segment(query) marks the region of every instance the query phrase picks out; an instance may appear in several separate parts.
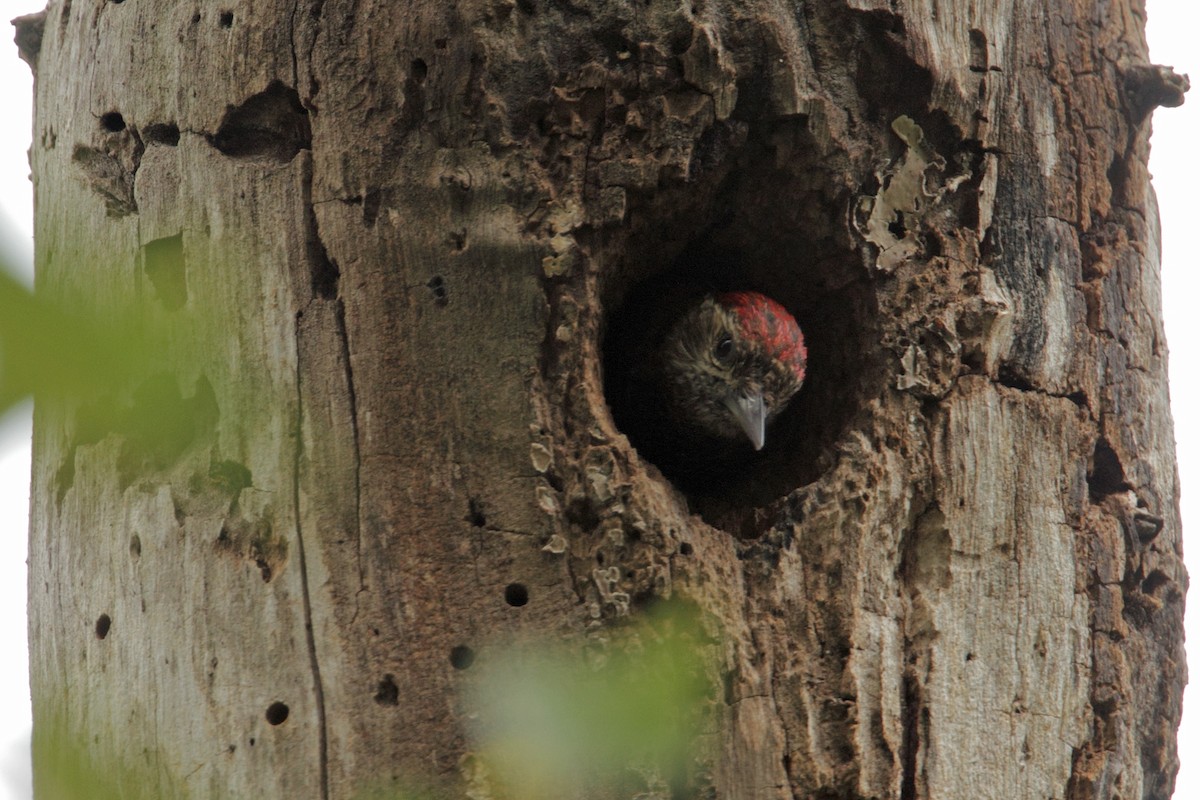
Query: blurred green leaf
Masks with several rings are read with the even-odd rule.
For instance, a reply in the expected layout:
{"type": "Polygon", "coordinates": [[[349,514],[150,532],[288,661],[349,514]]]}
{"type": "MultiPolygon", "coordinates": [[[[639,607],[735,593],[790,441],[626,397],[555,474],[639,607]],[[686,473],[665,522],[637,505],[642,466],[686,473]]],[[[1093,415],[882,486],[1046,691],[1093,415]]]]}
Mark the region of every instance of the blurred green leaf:
{"type": "Polygon", "coordinates": [[[138,319],[132,308],[122,314],[120,322],[106,325],[77,313],[69,313],[59,306],[31,292],[4,270],[0,269],[0,414],[30,394],[75,398],[115,389],[144,367],[150,355],[144,336],[138,335],[138,319]]]}
{"type": "Polygon", "coordinates": [[[712,642],[704,635],[694,611],[671,603],[637,622],[605,631],[608,641],[599,649],[583,654],[560,645],[526,647],[504,655],[481,677],[479,737],[484,760],[511,797],[526,800],[569,796],[569,787],[658,783],[669,786],[684,780],[715,693],[703,659],[703,646],[712,642]]]}
{"type": "Polygon", "coordinates": [[[60,501],[73,484],[75,448],[99,442],[111,434],[122,437],[119,461],[120,483],[127,486],[150,470],[167,468],[214,430],[219,417],[218,390],[234,387],[238,398],[261,398],[269,390],[262,383],[271,370],[245,369],[241,360],[229,357],[263,321],[259,305],[231,303],[229,296],[188,292],[183,233],[145,243],[135,262],[145,280],[128,280],[128,270],[93,264],[59,275],[70,280],[51,295],[43,288],[31,291],[0,266],[0,416],[30,395],[56,409],[54,414],[67,434],[68,455],[57,476],[60,501]]]}
{"type": "MultiPolygon", "coordinates": [[[[179,797],[184,795],[174,792],[162,793],[160,782],[170,779],[155,767],[135,767],[107,744],[113,737],[95,736],[89,748],[88,736],[70,729],[62,713],[38,716],[34,729],[32,748],[35,793],[38,800],[155,800],[164,796],[179,797]]],[[[141,753],[144,764],[158,764],[158,753],[148,751],[141,753]]]]}

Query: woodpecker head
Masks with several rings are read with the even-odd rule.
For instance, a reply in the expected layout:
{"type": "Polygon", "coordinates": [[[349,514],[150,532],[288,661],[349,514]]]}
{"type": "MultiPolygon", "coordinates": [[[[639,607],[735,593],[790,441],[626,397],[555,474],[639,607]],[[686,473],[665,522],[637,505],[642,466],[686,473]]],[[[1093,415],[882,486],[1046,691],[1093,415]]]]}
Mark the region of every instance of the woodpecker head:
{"type": "Polygon", "coordinates": [[[672,415],[686,426],[714,438],[732,441],[746,436],[756,451],[764,446],[767,424],[785,408],[804,381],[807,354],[801,330],[792,316],[781,304],[757,292],[740,291],[708,295],[687,310],[669,329],[662,345],[662,381],[672,415]]]}

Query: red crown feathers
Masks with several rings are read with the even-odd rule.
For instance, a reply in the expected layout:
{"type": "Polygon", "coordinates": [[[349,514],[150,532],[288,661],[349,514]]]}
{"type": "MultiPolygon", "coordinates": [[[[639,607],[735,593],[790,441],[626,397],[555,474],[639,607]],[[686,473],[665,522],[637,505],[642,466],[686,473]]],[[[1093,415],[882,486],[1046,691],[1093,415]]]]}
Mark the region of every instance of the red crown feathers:
{"type": "Polygon", "coordinates": [[[799,381],[804,378],[807,355],[803,334],[793,316],[778,302],[760,293],[748,291],[718,293],[715,298],[723,307],[737,314],[744,335],[763,344],[769,354],[791,368],[799,381]]]}

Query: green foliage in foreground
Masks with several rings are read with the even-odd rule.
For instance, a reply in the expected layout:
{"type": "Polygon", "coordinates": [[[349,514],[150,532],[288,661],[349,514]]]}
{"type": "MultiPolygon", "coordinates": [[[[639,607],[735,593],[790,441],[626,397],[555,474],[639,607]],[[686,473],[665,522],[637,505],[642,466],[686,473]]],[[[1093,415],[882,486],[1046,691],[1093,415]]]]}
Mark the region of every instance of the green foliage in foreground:
{"type": "Polygon", "coordinates": [[[72,401],[112,392],[128,384],[133,376],[143,373],[157,350],[149,344],[154,341],[140,307],[131,302],[117,308],[70,311],[39,293],[32,292],[13,277],[4,264],[0,262],[0,416],[30,395],[72,401]]]}
{"type": "MultiPolygon", "coordinates": [[[[35,794],[38,800],[154,800],[162,794],[158,781],[149,779],[148,767],[133,768],[127,754],[106,752],[108,737],[95,737],[92,748],[87,747],[86,737],[70,729],[61,713],[36,719],[32,744],[35,794]]],[[[157,753],[143,753],[143,763],[148,764],[157,760],[157,753]]]]}
{"type": "Polygon", "coordinates": [[[491,780],[505,786],[505,796],[533,800],[569,797],[585,786],[593,796],[604,796],[602,787],[626,796],[650,791],[668,796],[685,781],[696,762],[694,749],[708,721],[706,714],[715,693],[702,657],[702,647],[713,643],[703,632],[694,611],[672,602],[625,626],[603,630],[605,644],[581,655],[573,648],[551,644],[508,652],[485,672],[478,690],[480,756],[491,780]]]}
{"type": "MultiPolygon", "coordinates": [[[[176,298],[169,307],[156,286],[135,291],[95,285],[104,270],[78,276],[71,304],[42,290],[32,292],[12,276],[0,260],[0,416],[31,395],[54,410],[55,417],[66,423],[72,446],[94,443],[113,433],[125,438],[125,449],[139,454],[123,459],[124,466],[133,471],[148,459],[156,466],[168,465],[218,413],[213,388],[234,385],[243,395],[252,396],[263,388],[254,370],[242,370],[223,356],[239,333],[236,326],[239,320],[255,327],[263,323],[259,318],[235,318],[230,308],[206,297],[176,298]]],[[[170,254],[177,272],[182,272],[182,251],[170,254]]],[[[154,263],[162,268],[164,256],[154,263]]]]}

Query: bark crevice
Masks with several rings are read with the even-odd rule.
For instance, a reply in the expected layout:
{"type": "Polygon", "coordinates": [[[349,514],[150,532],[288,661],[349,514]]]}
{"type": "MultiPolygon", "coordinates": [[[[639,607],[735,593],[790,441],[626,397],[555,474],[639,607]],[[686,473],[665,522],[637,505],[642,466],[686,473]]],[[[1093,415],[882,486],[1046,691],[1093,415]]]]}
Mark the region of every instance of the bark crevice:
{"type": "MultiPolygon", "coordinates": [[[[302,522],[305,518],[301,502],[302,478],[305,462],[304,433],[304,383],[303,360],[298,357],[296,361],[295,382],[295,413],[293,433],[292,496],[303,620],[316,718],[319,780],[319,797],[323,800],[330,800],[329,764],[329,736],[324,687],[321,675],[310,585],[310,571],[302,522]]],[[[294,332],[295,340],[299,344],[304,333],[298,316],[294,332]]]]}

